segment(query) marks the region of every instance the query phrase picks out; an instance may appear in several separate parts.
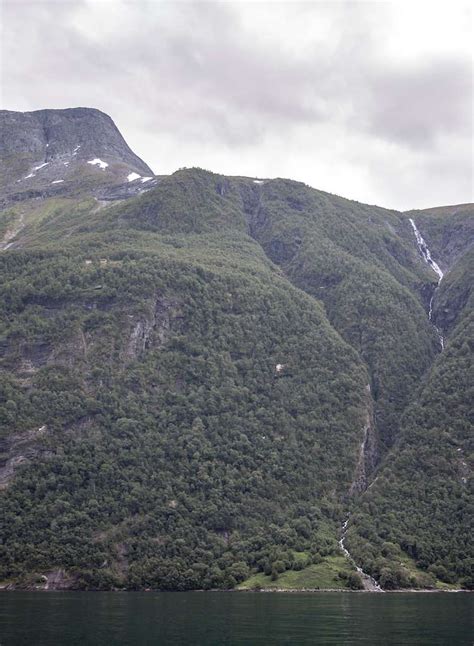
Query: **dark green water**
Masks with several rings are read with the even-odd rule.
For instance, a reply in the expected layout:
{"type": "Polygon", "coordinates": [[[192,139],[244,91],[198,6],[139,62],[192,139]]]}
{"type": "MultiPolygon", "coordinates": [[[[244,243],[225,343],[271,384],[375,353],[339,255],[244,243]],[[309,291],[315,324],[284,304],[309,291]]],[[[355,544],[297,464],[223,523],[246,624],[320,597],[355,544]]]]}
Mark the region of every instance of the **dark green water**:
{"type": "Polygon", "coordinates": [[[181,645],[229,645],[314,644],[329,645],[338,644],[393,645],[400,646],[473,645],[473,594],[421,594],[412,593],[388,594],[320,593],[312,594],[216,593],[24,593],[0,593],[0,645],[68,646],[181,645]]]}

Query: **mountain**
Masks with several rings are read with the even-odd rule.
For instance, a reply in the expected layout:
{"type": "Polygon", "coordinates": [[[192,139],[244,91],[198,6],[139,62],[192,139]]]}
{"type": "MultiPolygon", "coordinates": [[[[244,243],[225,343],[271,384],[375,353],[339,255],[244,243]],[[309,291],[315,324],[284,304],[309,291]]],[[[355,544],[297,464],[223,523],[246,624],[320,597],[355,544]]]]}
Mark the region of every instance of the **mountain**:
{"type": "Polygon", "coordinates": [[[26,199],[59,195],[68,192],[86,190],[103,192],[107,197],[106,187],[121,187],[124,192],[127,183],[132,182],[136,193],[143,184],[153,180],[154,175],[150,168],[138,157],[130,149],[110,117],[98,110],[87,108],[74,108],[61,110],[42,110],[27,112],[0,111],[0,187],[4,206],[26,199]]]}
{"type": "Polygon", "coordinates": [[[42,587],[196,589],[245,587],[334,588],[471,587],[472,553],[468,521],[472,506],[469,475],[472,462],[469,374],[472,345],[472,205],[403,213],[357,203],[292,181],[228,177],[199,169],[183,169],[169,176],[155,176],[132,154],[110,120],[99,111],[82,109],[2,114],[2,141],[8,141],[1,165],[4,206],[0,219],[3,238],[0,329],[1,516],[1,574],[7,586],[42,587]],[[35,174],[36,189],[23,188],[23,173],[43,157],[54,172],[67,153],[71,175],[51,191],[51,175],[35,174]],[[428,249],[443,274],[442,281],[426,260],[428,249]],[[8,123],[27,123],[14,137],[8,123]],[[54,136],[44,134],[50,121],[59,124],[54,136]],[[109,166],[88,163],[93,155],[109,166]],[[126,172],[142,175],[129,182],[126,172]],[[19,174],[19,159],[28,160],[19,174]]]}

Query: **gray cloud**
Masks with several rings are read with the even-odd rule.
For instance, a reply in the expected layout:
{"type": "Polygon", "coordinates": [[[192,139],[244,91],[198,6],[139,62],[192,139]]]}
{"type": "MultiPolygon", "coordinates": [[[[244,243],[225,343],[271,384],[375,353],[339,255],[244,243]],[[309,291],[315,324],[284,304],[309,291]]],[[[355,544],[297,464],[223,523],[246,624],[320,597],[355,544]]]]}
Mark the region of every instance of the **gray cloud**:
{"type": "Polygon", "coordinates": [[[370,128],[380,136],[417,148],[431,145],[439,134],[459,133],[469,137],[472,133],[472,85],[471,66],[468,61],[460,59],[434,60],[408,70],[401,71],[396,69],[378,73],[378,77],[373,80],[369,124],[370,128]]]}
{"type": "MultiPolygon", "coordinates": [[[[80,105],[98,107],[111,115],[133,148],[159,173],[194,164],[222,172],[266,176],[288,176],[348,197],[397,208],[421,207],[441,203],[472,200],[472,66],[468,30],[450,33],[443,14],[409,13],[410,23],[398,18],[395,5],[368,3],[200,3],[88,0],[33,2],[4,0],[2,7],[1,86],[2,108],[23,110],[80,105]]],[[[466,25],[465,5],[445,7],[446,19],[466,25]]]]}

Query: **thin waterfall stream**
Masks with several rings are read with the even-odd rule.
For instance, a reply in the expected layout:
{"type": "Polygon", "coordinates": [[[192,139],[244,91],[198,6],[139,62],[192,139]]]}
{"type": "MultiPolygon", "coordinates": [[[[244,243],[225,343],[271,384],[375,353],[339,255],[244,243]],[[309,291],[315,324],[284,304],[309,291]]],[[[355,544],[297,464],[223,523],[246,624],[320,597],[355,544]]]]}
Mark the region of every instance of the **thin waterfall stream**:
{"type": "Polygon", "coordinates": [[[409,220],[413,229],[419,251],[427,264],[431,267],[438,277],[437,285],[431,297],[429,304],[429,319],[437,333],[440,341],[441,349],[444,350],[444,339],[438,327],[434,324],[432,319],[433,309],[433,305],[435,294],[443,278],[444,274],[437,263],[433,259],[430,251],[425,241],[417,227],[413,219],[410,218],[409,220]]]}
{"type": "MultiPolygon", "coordinates": [[[[440,330],[434,323],[432,319],[434,297],[444,275],[443,271],[432,257],[430,250],[415,223],[413,219],[409,219],[414,232],[418,248],[425,262],[431,267],[438,277],[437,285],[430,299],[428,316],[431,323],[437,332],[442,350],[444,349],[444,340],[440,330]]],[[[339,541],[339,546],[344,554],[354,565],[362,580],[365,590],[383,592],[383,590],[379,585],[375,579],[361,569],[357,564],[345,545],[345,541],[350,515],[343,524],[341,532],[341,537],[339,541]]]]}
{"type": "Polygon", "coordinates": [[[342,527],[342,532],[340,540],[338,541],[341,549],[344,554],[351,562],[355,567],[361,578],[365,590],[375,592],[384,592],[384,591],[373,577],[368,574],[361,569],[357,564],[345,545],[345,541],[347,530],[348,524],[350,519],[350,515],[344,523],[342,527]]]}

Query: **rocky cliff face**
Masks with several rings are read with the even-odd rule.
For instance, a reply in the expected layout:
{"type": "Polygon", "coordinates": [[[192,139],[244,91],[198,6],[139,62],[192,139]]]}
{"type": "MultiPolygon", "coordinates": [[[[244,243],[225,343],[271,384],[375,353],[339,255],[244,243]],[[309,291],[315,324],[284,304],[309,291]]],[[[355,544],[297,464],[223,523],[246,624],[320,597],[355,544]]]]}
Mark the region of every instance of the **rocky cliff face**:
{"type": "Polygon", "coordinates": [[[27,112],[0,111],[0,156],[2,160],[12,155],[29,153],[40,163],[50,163],[59,157],[75,156],[77,161],[87,161],[98,157],[108,163],[121,162],[129,166],[130,170],[145,176],[153,175],[151,169],[130,149],[111,118],[99,110],[88,108],[73,108],[61,110],[42,110],[27,112]]]}
{"type": "Polygon", "coordinates": [[[110,117],[98,110],[87,108],[72,108],[61,110],[42,110],[27,112],[0,111],[0,187],[11,202],[36,197],[44,197],[44,192],[62,194],[67,186],[76,190],[85,184],[116,185],[136,183],[137,187],[153,180],[153,172],[129,147],[110,117]]]}

